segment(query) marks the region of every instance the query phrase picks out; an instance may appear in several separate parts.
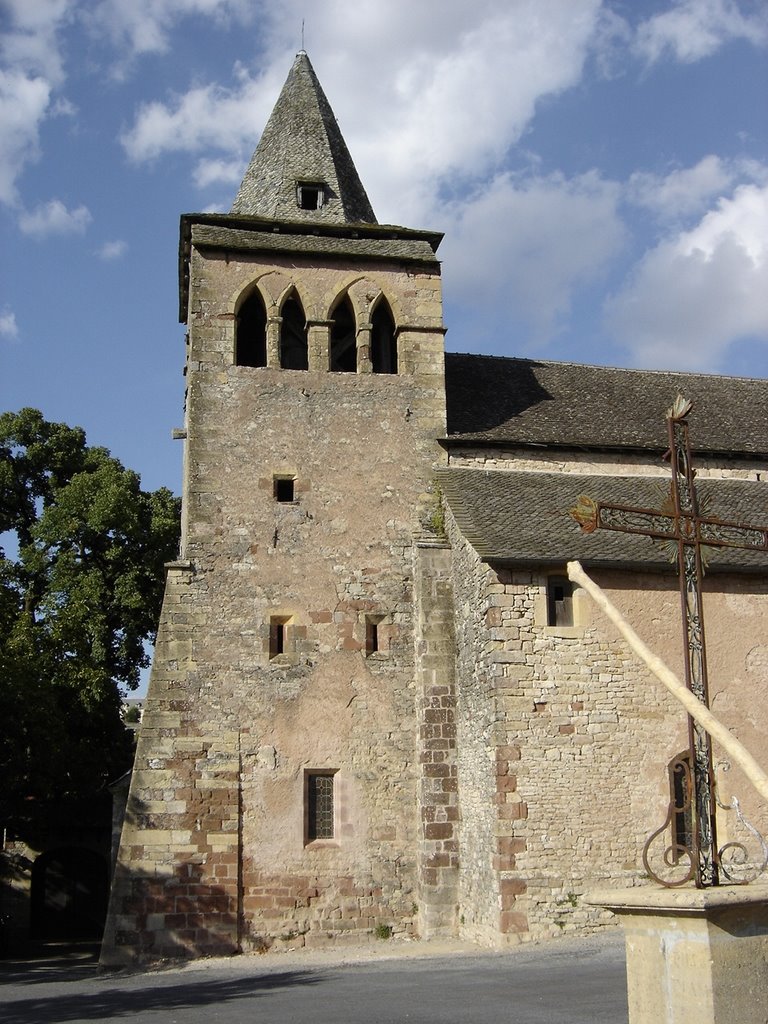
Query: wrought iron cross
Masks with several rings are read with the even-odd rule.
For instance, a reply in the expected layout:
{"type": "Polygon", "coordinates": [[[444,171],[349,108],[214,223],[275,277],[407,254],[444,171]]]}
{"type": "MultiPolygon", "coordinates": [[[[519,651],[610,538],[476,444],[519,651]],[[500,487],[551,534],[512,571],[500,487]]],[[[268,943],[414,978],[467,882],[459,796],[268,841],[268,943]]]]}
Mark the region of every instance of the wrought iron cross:
{"type": "MultiPolygon", "coordinates": [[[[659,510],[597,502],[583,495],[571,513],[586,533],[602,529],[647,536],[674,544],[678,570],[683,626],[686,685],[708,707],[707,665],[701,587],[704,563],[702,547],[732,547],[768,551],[768,528],[701,515],[695,486],[687,418],[693,404],[679,395],[666,414],[672,477],[670,497],[659,510]]],[[[707,732],[688,716],[691,773],[693,822],[690,851],[692,866],[683,883],[693,877],[698,888],[719,885],[719,867],[715,815],[716,799],[710,738],[707,732]]],[[[665,826],[648,840],[646,849],[665,826]]]]}

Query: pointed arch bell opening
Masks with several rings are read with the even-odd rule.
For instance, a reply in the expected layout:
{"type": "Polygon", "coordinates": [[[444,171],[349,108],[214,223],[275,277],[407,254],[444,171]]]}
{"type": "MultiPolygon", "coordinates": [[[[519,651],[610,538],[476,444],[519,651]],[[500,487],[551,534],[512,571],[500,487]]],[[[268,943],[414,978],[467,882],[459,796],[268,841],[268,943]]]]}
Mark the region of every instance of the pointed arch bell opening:
{"type": "Polygon", "coordinates": [[[398,370],[398,360],[396,330],[394,320],[388,302],[382,297],[374,310],[371,320],[372,327],[371,336],[371,353],[372,369],[374,373],[389,374],[396,374],[398,370]]]}
{"type": "Polygon", "coordinates": [[[330,340],[330,370],[334,372],[342,372],[355,373],[357,368],[356,323],[353,309],[349,298],[344,298],[337,305],[332,316],[330,340]]]}
{"type": "Polygon", "coordinates": [[[262,367],[267,366],[267,355],[266,332],[267,319],[265,305],[257,289],[254,289],[241,305],[236,317],[235,358],[235,364],[239,366],[262,367]]]}
{"type": "Polygon", "coordinates": [[[280,366],[285,369],[302,370],[308,370],[308,339],[306,317],[300,302],[294,292],[287,300],[282,307],[281,314],[282,320],[280,330],[280,366]]]}

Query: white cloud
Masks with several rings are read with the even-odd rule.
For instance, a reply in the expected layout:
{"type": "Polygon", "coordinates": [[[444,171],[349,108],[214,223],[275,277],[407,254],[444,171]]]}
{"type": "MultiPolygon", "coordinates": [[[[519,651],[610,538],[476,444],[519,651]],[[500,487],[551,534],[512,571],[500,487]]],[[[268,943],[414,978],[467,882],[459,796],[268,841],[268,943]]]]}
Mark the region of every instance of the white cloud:
{"type": "Polygon", "coordinates": [[[648,19],[639,26],[636,41],[637,51],[652,63],[670,52],[680,61],[690,63],[709,56],[729,41],[741,39],[758,46],[768,45],[768,13],[763,0],[754,2],[733,0],[676,0],[670,9],[648,19]]]}
{"type": "Polygon", "coordinates": [[[254,5],[246,0],[129,0],[99,0],[87,13],[86,24],[92,32],[106,36],[125,54],[113,70],[119,78],[134,57],[146,54],[168,52],[170,45],[170,32],[181,18],[193,15],[202,16],[224,25],[232,21],[249,22],[253,19],[254,5]]]}
{"type": "Polygon", "coordinates": [[[0,336],[12,340],[17,338],[19,333],[15,315],[15,313],[5,306],[0,312],[0,336]]]}
{"type": "Polygon", "coordinates": [[[101,259],[105,261],[113,261],[122,257],[127,250],[128,246],[124,240],[114,240],[103,243],[96,251],[96,255],[101,259]]]}
{"type": "Polygon", "coordinates": [[[204,159],[199,161],[193,172],[193,179],[197,187],[202,189],[212,184],[239,185],[245,169],[245,163],[241,160],[204,159]]]}
{"type": "Polygon", "coordinates": [[[3,0],[7,21],[7,28],[0,38],[0,58],[4,67],[0,70],[0,137],[4,141],[0,150],[0,202],[13,206],[18,202],[17,182],[25,166],[39,156],[39,133],[41,124],[49,113],[52,91],[63,82],[63,66],[56,33],[70,15],[70,0],[3,0]]]}
{"type": "MultiPolygon", "coordinates": [[[[435,209],[437,191],[495,172],[511,146],[522,138],[541,100],[573,86],[579,81],[600,21],[600,0],[518,0],[514,3],[480,0],[470,6],[462,0],[391,0],[386,5],[377,0],[317,0],[307,20],[307,48],[315,57],[316,68],[380,219],[416,223],[435,209]]],[[[294,0],[261,7],[261,24],[271,57],[258,79],[240,68],[233,86],[197,85],[184,95],[143,106],[121,140],[131,159],[142,162],[172,151],[199,153],[209,162],[221,153],[225,163],[247,160],[286,76],[306,5],[294,0]]],[[[197,182],[205,182],[212,165],[201,162],[194,172],[197,182]]]]}
{"type": "Polygon", "coordinates": [[[39,127],[49,103],[50,85],[42,78],[29,78],[18,72],[0,70],[0,136],[4,140],[0,150],[0,201],[12,206],[17,200],[17,179],[26,164],[37,157],[39,150],[39,127]]]}
{"type": "Polygon", "coordinates": [[[619,185],[603,180],[594,172],[570,179],[558,175],[518,180],[508,174],[498,175],[487,189],[450,210],[448,231],[440,253],[445,262],[445,289],[447,296],[477,310],[486,319],[494,309],[506,333],[510,322],[526,325],[532,343],[542,345],[557,333],[568,314],[575,291],[599,279],[625,243],[625,231],[617,212],[620,195],[619,185]]]}
{"type": "Polygon", "coordinates": [[[659,216],[667,219],[676,218],[698,212],[715,196],[720,194],[732,184],[736,171],[716,155],[708,155],[691,168],[677,169],[664,176],[636,171],[628,180],[627,197],[636,204],[647,208],[659,216]]]}
{"type": "Polygon", "coordinates": [[[53,85],[60,85],[64,77],[63,63],[58,41],[57,34],[61,27],[71,16],[73,5],[72,0],[3,0],[3,6],[9,14],[9,28],[0,38],[0,51],[4,64],[32,76],[42,76],[53,85]]]}
{"type": "Polygon", "coordinates": [[[269,112],[263,89],[257,81],[246,79],[235,90],[213,85],[196,87],[167,104],[152,102],[140,108],[133,128],[123,134],[121,141],[129,157],[136,162],[151,160],[166,152],[178,151],[195,152],[210,148],[239,153],[249,126],[255,126],[256,110],[262,114],[262,125],[269,112]]]}
{"type": "Polygon", "coordinates": [[[676,366],[704,369],[723,369],[730,344],[743,339],[761,339],[768,342],[768,185],[742,184],[727,198],[721,198],[693,229],[663,241],[643,257],[621,292],[606,303],[606,324],[630,350],[639,365],[676,366]]]}
{"type": "Polygon", "coordinates": [[[38,206],[35,210],[22,212],[19,217],[19,227],[23,233],[38,238],[58,234],[83,233],[93,218],[87,208],[82,205],[70,211],[59,199],[53,199],[46,203],[38,206]]]}

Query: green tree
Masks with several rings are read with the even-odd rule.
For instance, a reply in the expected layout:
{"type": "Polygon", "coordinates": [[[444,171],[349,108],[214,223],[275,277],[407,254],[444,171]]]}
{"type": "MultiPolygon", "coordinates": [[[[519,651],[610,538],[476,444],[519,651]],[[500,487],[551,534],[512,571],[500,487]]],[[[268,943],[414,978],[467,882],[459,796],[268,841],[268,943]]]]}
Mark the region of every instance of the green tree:
{"type": "Polygon", "coordinates": [[[138,474],[126,469],[103,448],[87,446],[83,430],[46,421],[36,409],[0,414],[0,601],[0,817],[18,823],[43,802],[90,795],[131,766],[131,738],[120,717],[120,687],[134,690],[148,661],[145,645],[154,639],[164,586],[164,563],[177,555],[180,505],[169,490],[142,491],[138,474]]]}

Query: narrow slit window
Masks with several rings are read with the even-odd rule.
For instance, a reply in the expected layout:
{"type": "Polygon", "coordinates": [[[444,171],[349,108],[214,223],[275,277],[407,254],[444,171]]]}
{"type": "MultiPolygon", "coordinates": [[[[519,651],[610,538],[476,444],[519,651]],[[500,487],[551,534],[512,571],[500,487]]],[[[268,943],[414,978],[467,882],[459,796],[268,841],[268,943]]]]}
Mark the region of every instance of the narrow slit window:
{"type": "Polygon", "coordinates": [[[334,772],[308,772],[306,776],[306,816],[307,826],[306,835],[307,843],[322,839],[333,839],[335,834],[334,819],[335,812],[334,801],[334,772]]]}
{"type": "Polygon", "coordinates": [[[295,499],[295,479],[292,477],[275,477],[273,482],[274,486],[274,498],[279,503],[292,503],[295,499]]]}
{"type": "Polygon", "coordinates": [[[273,616],[270,620],[269,651],[269,658],[273,659],[286,653],[288,648],[288,630],[290,618],[282,616],[273,616]]]}
{"type": "Polygon", "coordinates": [[[547,625],[552,626],[573,626],[573,584],[566,576],[550,576],[547,581],[547,625]]]}
{"type": "Polygon", "coordinates": [[[380,635],[379,628],[381,620],[379,617],[367,617],[366,622],[366,656],[370,656],[380,651],[380,635]]]}

